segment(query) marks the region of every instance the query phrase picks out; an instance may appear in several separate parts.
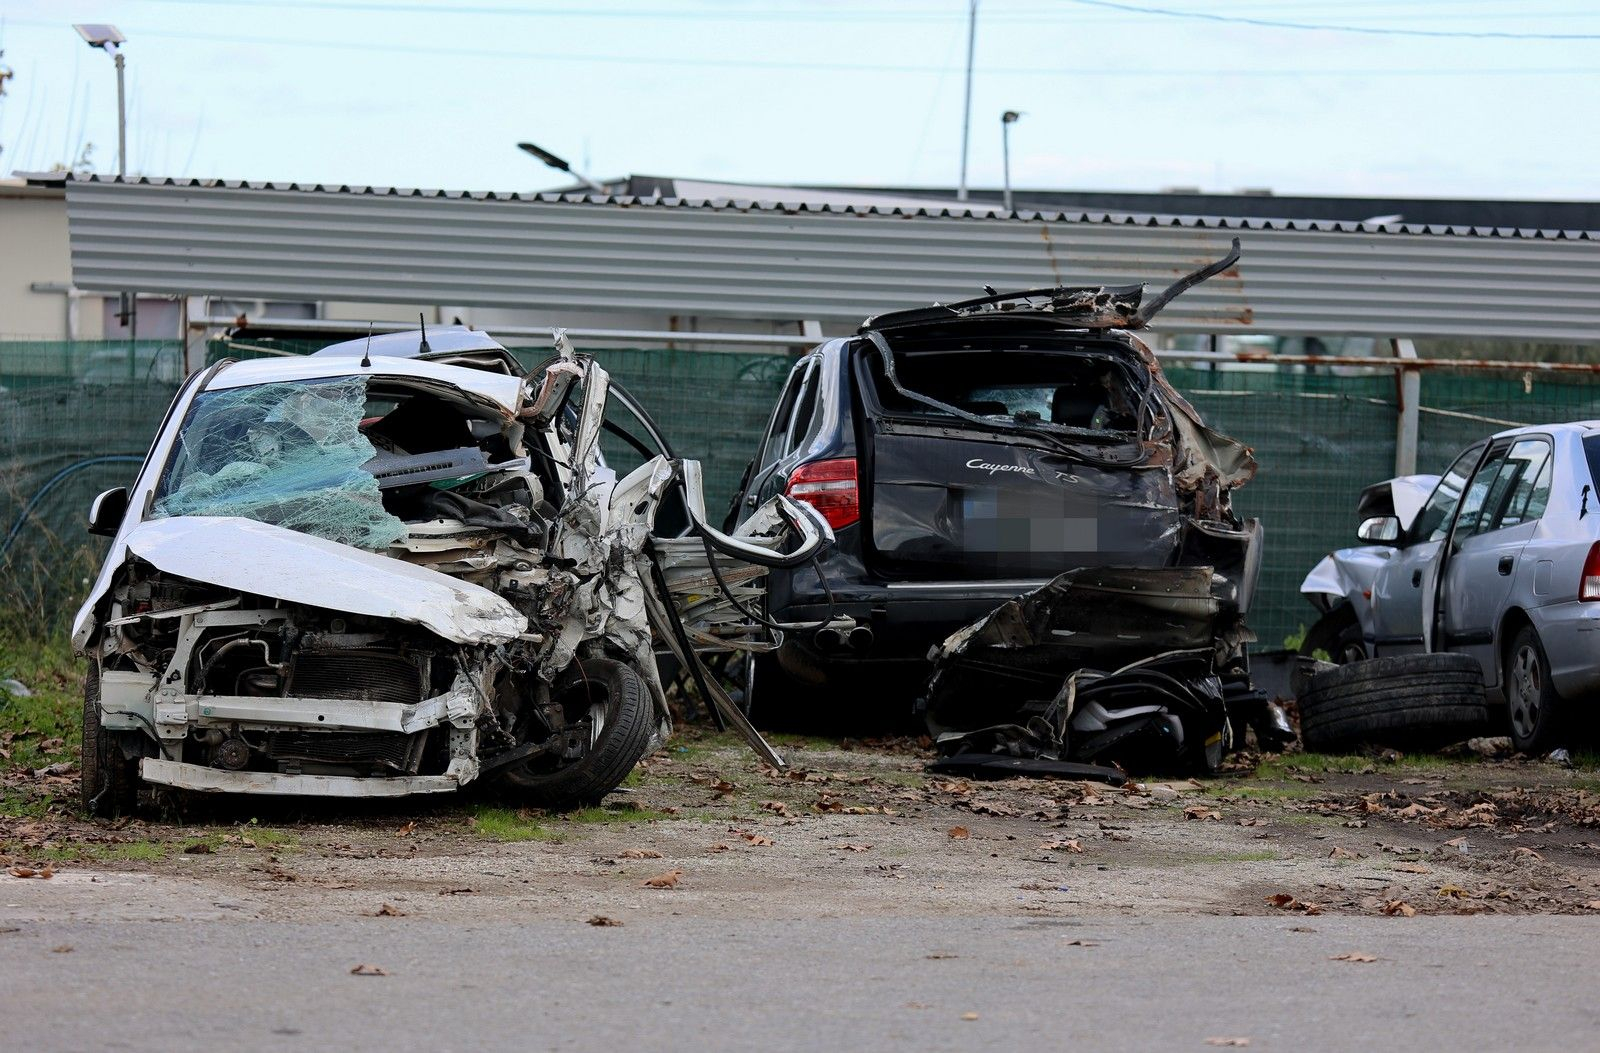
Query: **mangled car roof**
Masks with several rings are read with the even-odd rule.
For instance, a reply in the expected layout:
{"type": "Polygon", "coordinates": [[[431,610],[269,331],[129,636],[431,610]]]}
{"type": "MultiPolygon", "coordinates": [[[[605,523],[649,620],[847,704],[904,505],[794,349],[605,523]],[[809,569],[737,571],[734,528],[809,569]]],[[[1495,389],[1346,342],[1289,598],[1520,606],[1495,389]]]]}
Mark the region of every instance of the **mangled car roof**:
{"type": "Polygon", "coordinates": [[[512,413],[520,407],[524,393],[523,378],[481,370],[410,359],[373,356],[370,366],[363,366],[359,357],[313,356],[235,362],[213,375],[206,386],[209,391],[262,384],[316,380],[348,376],[389,377],[438,382],[485,397],[512,413]]]}

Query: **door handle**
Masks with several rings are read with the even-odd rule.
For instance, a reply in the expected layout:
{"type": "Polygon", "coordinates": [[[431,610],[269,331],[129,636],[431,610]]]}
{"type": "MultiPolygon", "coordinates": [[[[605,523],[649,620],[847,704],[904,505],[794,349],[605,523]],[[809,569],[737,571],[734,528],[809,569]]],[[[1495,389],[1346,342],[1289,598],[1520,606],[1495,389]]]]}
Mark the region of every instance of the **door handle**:
{"type": "Polygon", "coordinates": [[[1512,573],[1514,566],[1514,557],[1510,555],[1505,555],[1500,557],[1497,566],[1498,573],[1503,576],[1508,576],[1512,573]]]}
{"type": "Polygon", "coordinates": [[[1411,578],[1411,584],[1415,587],[1420,587],[1422,577],[1422,573],[1420,569],[1414,569],[1411,578]]]}

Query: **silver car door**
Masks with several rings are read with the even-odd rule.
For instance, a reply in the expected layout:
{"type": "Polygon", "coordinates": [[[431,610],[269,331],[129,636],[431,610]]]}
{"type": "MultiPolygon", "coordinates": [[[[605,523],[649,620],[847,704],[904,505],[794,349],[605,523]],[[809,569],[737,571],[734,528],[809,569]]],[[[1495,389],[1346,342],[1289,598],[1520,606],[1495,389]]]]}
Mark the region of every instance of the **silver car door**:
{"type": "Polygon", "coordinates": [[[1372,654],[1385,655],[1420,652],[1427,649],[1428,634],[1423,612],[1432,606],[1433,567],[1441,545],[1448,532],[1468,477],[1484,451],[1480,443],[1461,454],[1439,481],[1390,560],[1379,571],[1373,583],[1372,608],[1373,629],[1372,654]]]}
{"type": "Polygon", "coordinates": [[[1484,667],[1486,680],[1493,678],[1494,629],[1510,587],[1520,552],[1531,531],[1520,526],[1520,516],[1506,513],[1514,497],[1520,505],[1526,501],[1528,489],[1549,456],[1549,444],[1539,438],[1498,443],[1468,487],[1459,512],[1442,573],[1439,612],[1441,635],[1438,649],[1472,654],[1484,667]]]}
{"type": "Polygon", "coordinates": [[[1522,553],[1536,530],[1549,489],[1549,477],[1553,455],[1550,442],[1544,437],[1518,438],[1495,462],[1498,468],[1475,524],[1466,523],[1466,501],[1457,525],[1456,548],[1445,569],[1442,614],[1444,648],[1474,655],[1482,665],[1486,685],[1498,682],[1497,630],[1522,564],[1522,553]]]}

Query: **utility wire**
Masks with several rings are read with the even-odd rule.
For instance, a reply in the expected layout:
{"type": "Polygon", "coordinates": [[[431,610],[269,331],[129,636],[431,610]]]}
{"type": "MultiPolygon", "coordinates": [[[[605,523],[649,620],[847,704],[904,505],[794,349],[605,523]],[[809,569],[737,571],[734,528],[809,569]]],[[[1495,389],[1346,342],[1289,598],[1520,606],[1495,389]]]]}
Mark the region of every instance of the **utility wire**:
{"type": "MultiPolygon", "coordinates": [[[[417,45],[212,34],[142,28],[137,30],[139,37],[228,44],[365,52],[377,54],[416,54],[437,57],[458,57],[558,63],[597,63],[642,66],[812,71],[834,73],[943,75],[959,71],[962,67],[878,63],[686,58],[658,55],[619,55],[614,53],[534,52],[520,50],[440,47],[436,45],[417,45]]],[[[1457,77],[1593,75],[1600,72],[1600,66],[1455,68],[1308,68],[1286,69],[1221,68],[1172,69],[1168,68],[1074,68],[1064,65],[1049,67],[978,67],[975,72],[986,78],[1014,76],[1057,76],[1079,78],[1205,78],[1408,77],[1453,76],[1457,77]]],[[[57,23],[38,20],[11,19],[12,24],[57,28],[57,23]]]]}
{"type": "Polygon", "coordinates": [[[1563,41],[1600,40],[1600,33],[1540,33],[1482,30],[1438,30],[1390,28],[1282,21],[1243,15],[1233,15],[1150,7],[1110,0],[1066,0],[1080,6],[1139,14],[1229,24],[1237,24],[1280,29],[1339,32],[1364,35],[1462,39],[1495,39],[1563,41]]]}

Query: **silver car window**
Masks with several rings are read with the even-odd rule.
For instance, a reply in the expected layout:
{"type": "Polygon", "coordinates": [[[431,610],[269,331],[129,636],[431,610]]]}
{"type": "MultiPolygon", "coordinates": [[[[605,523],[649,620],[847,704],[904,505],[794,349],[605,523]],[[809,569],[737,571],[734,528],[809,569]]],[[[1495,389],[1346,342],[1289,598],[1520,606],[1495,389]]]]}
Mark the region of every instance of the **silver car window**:
{"type": "Polygon", "coordinates": [[[1537,520],[1541,517],[1548,502],[1552,461],[1550,445],[1542,439],[1524,439],[1512,446],[1500,473],[1506,495],[1486,530],[1495,530],[1537,520]]]}
{"type": "Polygon", "coordinates": [[[1491,491],[1495,486],[1506,451],[1502,449],[1492,451],[1487,461],[1471,480],[1461,501],[1454,537],[1460,540],[1479,532],[1483,512],[1487,505],[1491,491]]]}
{"type": "Polygon", "coordinates": [[[1413,526],[1412,541],[1437,541],[1443,538],[1448,529],[1450,517],[1459,499],[1466,479],[1481,453],[1481,446],[1475,446],[1459,456],[1442,477],[1419,514],[1413,526]]]}

